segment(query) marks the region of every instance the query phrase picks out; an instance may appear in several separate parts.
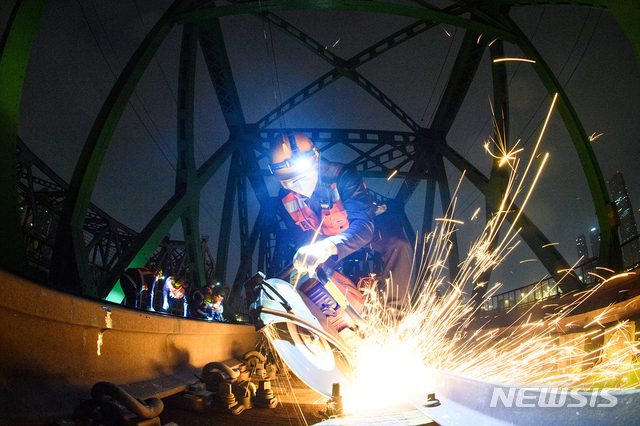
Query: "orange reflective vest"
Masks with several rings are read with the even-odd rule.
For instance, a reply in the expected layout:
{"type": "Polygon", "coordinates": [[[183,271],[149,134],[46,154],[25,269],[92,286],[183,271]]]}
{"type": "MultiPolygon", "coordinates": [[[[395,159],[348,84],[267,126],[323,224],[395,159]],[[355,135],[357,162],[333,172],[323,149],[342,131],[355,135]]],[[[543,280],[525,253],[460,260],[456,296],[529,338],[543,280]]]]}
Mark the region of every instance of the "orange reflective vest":
{"type": "Polygon", "coordinates": [[[171,285],[169,289],[172,296],[172,297],[176,299],[180,299],[184,297],[185,295],[185,290],[183,286],[182,286],[178,288],[177,289],[172,286],[171,285]]]}
{"type": "MultiPolygon", "coordinates": [[[[322,181],[320,190],[322,194],[321,201],[321,214],[323,219],[321,233],[327,236],[337,235],[346,230],[349,226],[349,222],[347,218],[347,213],[340,198],[340,195],[337,189],[337,178],[344,165],[339,163],[321,162],[321,177],[322,181]]],[[[290,192],[282,199],[285,208],[294,220],[304,231],[317,230],[321,222],[312,210],[307,205],[304,199],[298,193],[290,192]]]]}

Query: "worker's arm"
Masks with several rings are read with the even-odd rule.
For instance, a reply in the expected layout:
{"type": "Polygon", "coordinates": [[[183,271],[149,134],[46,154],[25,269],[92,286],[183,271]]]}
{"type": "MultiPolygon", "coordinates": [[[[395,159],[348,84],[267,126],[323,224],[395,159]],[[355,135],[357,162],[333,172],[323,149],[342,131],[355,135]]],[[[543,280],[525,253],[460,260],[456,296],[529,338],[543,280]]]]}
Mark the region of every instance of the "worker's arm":
{"type": "Polygon", "coordinates": [[[347,214],[349,225],[348,229],[338,235],[327,237],[324,241],[329,241],[335,245],[335,249],[332,247],[332,253],[337,255],[337,261],[360,249],[370,242],[374,234],[373,211],[371,199],[361,177],[354,168],[345,168],[338,178],[337,188],[342,202],[347,214]]]}

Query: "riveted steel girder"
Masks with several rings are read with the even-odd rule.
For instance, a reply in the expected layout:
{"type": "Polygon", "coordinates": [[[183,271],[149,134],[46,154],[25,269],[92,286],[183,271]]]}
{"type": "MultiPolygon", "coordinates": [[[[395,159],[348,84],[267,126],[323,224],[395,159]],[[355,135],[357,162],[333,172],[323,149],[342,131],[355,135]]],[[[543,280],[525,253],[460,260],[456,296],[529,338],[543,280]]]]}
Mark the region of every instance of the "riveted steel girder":
{"type": "Polygon", "coordinates": [[[201,48],[222,112],[224,118],[231,133],[237,133],[237,129],[241,126],[245,124],[245,121],[236,87],[230,65],[219,21],[215,19],[201,23],[199,38],[201,48]]]}
{"type": "Polygon", "coordinates": [[[463,40],[447,84],[440,103],[430,126],[431,133],[438,138],[445,138],[449,131],[458,113],[478,68],[487,44],[487,38],[483,37],[478,40],[480,34],[475,32],[467,31],[463,40]]]}
{"type": "Polygon", "coordinates": [[[330,52],[327,48],[299,29],[269,11],[262,14],[277,28],[289,35],[333,66],[334,70],[327,73],[288,99],[258,122],[259,127],[265,126],[271,123],[300,103],[335,81],[341,76],[345,76],[356,83],[388,109],[412,130],[416,132],[420,126],[390,98],[386,95],[371,82],[355,70],[356,67],[372,59],[376,56],[432,27],[434,23],[422,21],[413,24],[385,38],[366,50],[357,54],[348,61],[330,52]]]}
{"type": "MultiPolygon", "coordinates": [[[[525,242],[556,281],[565,293],[581,287],[580,281],[571,275],[565,276],[565,272],[570,270],[570,266],[551,242],[524,213],[518,214],[520,210],[518,206],[512,204],[512,209],[507,215],[507,220],[513,224],[517,218],[518,227],[521,228],[520,235],[525,242]]],[[[459,170],[465,173],[470,182],[484,194],[489,194],[489,179],[472,164],[447,144],[437,144],[437,150],[459,170]]],[[[499,210],[499,205],[491,205],[492,210],[499,210]]],[[[491,202],[491,197],[486,200],[491,202]]]]}
{"type": "Polygon", "coordinates": [[[501,38],[508,41],[513,41],[513,36],[507,29],[480,22],[476,22],[460,17],[460,14],[467,11],[463,8],[439,9],[411,6],[402,4],[371,0],[352,0],[348,1],[338,0],[311,1],[289,0],[261,0],[217,7],[201,7],[193,9],[181,14],[178,18],[178,22],[198,21],[227,16],[252,13],[261,14],[266,11],[295,10],[312,10],[317,9],[362,11],[366,12],[387,14],[428,20],[452,25],[501,38]]]}
{"type": "MultiPolygon", "coordinates": [[[[508,182],[507,165],[500,167],[500,159],[509,149],[509,106],[507,72],[505,62],[493,62],[495,59],[505,57],[503,40],[496,40],[490,47],[490,52],[492,63],[493,101],[494,125],[494,132],[492,150],[494,158],[488,185],[488,190],[485,196],[485,216],[488,223],[498,212],[494,206],[499,206],[506,192],[508,182]]],[[[488,269],[480,275],[472,292],[472,298],[477,305],[481,304],[484,299],[488,285],[483,283],[489,283],[492,270],[488,269]]],[[[493,251],[497,248],[499,240],[500,230],[496,230],[496,238],[489,241],[488,250],[493,251]]]]}

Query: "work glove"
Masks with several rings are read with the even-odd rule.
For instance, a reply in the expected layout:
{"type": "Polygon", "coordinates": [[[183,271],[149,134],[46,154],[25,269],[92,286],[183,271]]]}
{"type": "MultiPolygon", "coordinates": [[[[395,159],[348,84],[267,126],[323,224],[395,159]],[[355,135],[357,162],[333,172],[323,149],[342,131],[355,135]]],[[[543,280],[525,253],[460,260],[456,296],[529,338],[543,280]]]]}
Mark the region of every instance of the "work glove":
{"type": "Polygon", "coordinates": [[[301,274],[306,272],[310,275],[314,274],[317,267],[328,259],[332,254],[332,250],[334,244],[326,240],[302,247],[295,253],[293,264],[294,268],[301,274]]]}

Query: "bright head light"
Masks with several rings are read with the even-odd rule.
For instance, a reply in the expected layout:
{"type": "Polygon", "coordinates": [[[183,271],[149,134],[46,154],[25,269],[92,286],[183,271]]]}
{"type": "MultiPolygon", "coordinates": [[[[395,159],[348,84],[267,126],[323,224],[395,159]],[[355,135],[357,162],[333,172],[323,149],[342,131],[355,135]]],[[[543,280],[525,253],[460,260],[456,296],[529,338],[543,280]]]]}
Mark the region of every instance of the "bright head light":
{"type": "Polygon", "coordinates": [[[282,162],[269,164],[269,169],[273,175],[277,171],[285,169],[290,169],[297,174],[305,173],[313,167],[317,159],[317,153],[314,149],[310,151],[295,154],[294,156],[283,161],[282,162]]]}
{"type": "Polygon", "coordinates": [[[309,170],[314,164],[315,156],[303,156],[296,158],[293,162],[293,166],[297,172],[302,173],[303,173],[309,170]]]}

